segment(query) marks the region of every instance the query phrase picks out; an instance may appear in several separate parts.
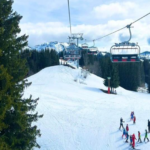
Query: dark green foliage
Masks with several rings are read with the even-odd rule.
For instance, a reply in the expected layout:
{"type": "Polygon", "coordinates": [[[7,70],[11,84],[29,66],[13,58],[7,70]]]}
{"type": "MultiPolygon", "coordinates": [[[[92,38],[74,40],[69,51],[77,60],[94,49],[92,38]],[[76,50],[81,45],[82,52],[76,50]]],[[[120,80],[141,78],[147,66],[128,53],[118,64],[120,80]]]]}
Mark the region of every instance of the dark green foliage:
{"type": "Polygon", "coordinates": [[[150,60],[146,60],[145,58],[144,62],[144,66],[145,78],[145,82],[147,83],[148,87],[148,93],[150,93],[150,60]]]}
{"type": "Polygon", "coordinates": [[[88,54],[87,50],[82,50],[81,55],[81,59],[79,61],[79,65],[88,70],[92,73],[99,76],[101,75],[101,71],[99,61],[97,57],[97,56],[90,54],[88,54]]]}
{"type": "Polygon", "coordinates": [[[112,64],[109,57],[105,57],[100,60],[102,70],[103,78],[105,79],[104,81],[104,85],[107,86],[108,86],[108,79],[106,78],[111,77],[110,84],[111,90],[113,90],[113,89],[118,87],[119,85],[119,79],[118,68],[117,64],[112,64]]]}
{"type": "MultiPolygon", "coordinates": [[[[150,93],[150,69],[149,67],[148,77],[147,81],[148,87],[148,93],[150,93]]],[[[149,66],[150,68],[150,65],[149,66]]]]}
{"type": "MultiPolygon", "coordinates": [[[[11,78],[8,74],[6,69],[2,66],[0,66],[0,131],[1,131],[5,130],[8,126],[4,121],[7,111],[8,110],[11,108],[12,101],[11,100],[11,95],[6,93],[10,90],[11,86],[10,82],[11,78]]],[[[9,150],[9,148],[7,147],[9,147],[7,142],[5,140],[6,137],[4,136],[0,136],[0,150],[9,150]]],[[[1,55],[0,58],[1,60],[1,55]]]]}
{"type": "Polygon", "coordinates": [[[138,90],[137,89],[140,85],[142,81],[141,79],[142,79],[143,70],[141,70],[141,63],[123,63],[118,65],[119,67],[119,73],[120,81],[120,85],[126,89],[134,91],[138,90]]]}
{"type": "Polygon", "coordinates": [[[28,75],[31,75],[38,72],[44,68],[47,67],[52,66],[59,65],[59,57],[56,51],[54,50],[45,49],[45,50],[38,51],[34,50],[28,51],[30,50],[25,50],[22,54],[22,59],[24,56],[28,56],[27,61],[27,67],[29,68],[29,72],[28,75]]]}
{"type": "Polygon", "coordinates": [[[106,79],[104,83],[107,87],[108,85],[107,77],[110,76],[112,79],[110,81],[111,86],[115,88],[120,84],[123,88],[130,90],[135,91],[137,90],[138,86],[140,86],[145,83],[145,79],[143,78],[144,74],[144,72],[143,63],[114,63],[112,66],[112,64],[109,57],[104,57],[100,59],[101,68],[102,72],[102,77],[106,79]]]}
{"type": "Polygon", "coordinates": [[[120,82],[119,77],[118,68],[117,64],[113,64],[112,67],[112,69],[111,76],[112,74],[111,79],[111,87],[113,88],[117,88],[119,86],[120,82]]]}
{"type": "Polygon", "coordinates": [[[36,136],[40,136],[40,132],[37,127],[33,125],[33,122],[37,121],[41,116],[33,112],[36,107],[38,99],[34,100],[31,97],[27,99],[22,98],[24,91],[24,89],[30,85],[24,78],[26,77],[28,70],[26,63],[26,59],[23,59],[21,52],[23,48],[27,45],[27,35],[17,36],[20,32],[19,23],[22,17],[12,10],[12,6],[13,0],[1,0],[0,3],[0,61],[0,150],[30,150],[34,147],[40,147],[36,142],[36,136]]]}
{"type": "Polygon", "coordinates": [[[146,84],[148,82],[149,78],[148,73],[149,75],[150,65],[150,60],[145,59],[143,64],[144,66],[145,80],[146,84]]]}

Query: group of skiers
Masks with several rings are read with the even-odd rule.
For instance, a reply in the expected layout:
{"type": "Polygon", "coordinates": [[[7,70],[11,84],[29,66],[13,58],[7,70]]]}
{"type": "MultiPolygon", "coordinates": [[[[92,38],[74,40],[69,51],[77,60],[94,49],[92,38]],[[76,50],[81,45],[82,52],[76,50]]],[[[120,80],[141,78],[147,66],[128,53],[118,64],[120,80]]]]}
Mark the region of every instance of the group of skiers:
{"type": "MultiPolygon", "coordinates": [[[[122,126],[123,130],[122,139],[125,135],[126,141],[124,141],[128,143],[128,139],[130,138],[130,145],[131,145],[134,150],[135,148],[135,140],[137,140],[135,136],[135,134],[129,136],[129,132],[128,134],[129,130],[129,127],[127,123],[126,128],[124,128],[123,123],[124,122],[122,118],[120,120],[120,125],[119,130],[120,130],[122,126]]],[[[149,131],[145,130],[145,134],[144,141],[145,142],[146,138],[149,143],[148,135],[148,131],[150,134],[150,122],[148,119],[148,130],[149,131]]],[[[131,120],[133,120],[133,124],[137,123],[136,122],[136,118],[133,111],[132,113],[131,111],[131,120]]],[[[138,132],[138,142],[142,143],[141,136],[141,134],[139,130],[138,132]]]]}

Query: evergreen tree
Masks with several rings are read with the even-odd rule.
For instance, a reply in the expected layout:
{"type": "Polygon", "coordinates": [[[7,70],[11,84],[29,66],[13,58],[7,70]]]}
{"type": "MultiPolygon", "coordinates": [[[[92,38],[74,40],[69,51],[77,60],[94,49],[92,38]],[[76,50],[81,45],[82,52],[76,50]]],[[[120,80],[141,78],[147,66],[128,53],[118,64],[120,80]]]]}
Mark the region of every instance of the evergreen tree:
{"type": "MultiPolygon", "coordinates": [[[[0,131],[2,131],[6,129],[7,127],[7,123],[6,125],[4,121],[7,111],[7,110],[11,109],[11,103],[12,105],[11,96],[12,95],[8,94],[8,93],[11,87],[11,86],[10,82],[11,78],[7,72],[7,70],[2,66],[0,66],[0,131]]],[[[3,136],[0,136],[0,150],[9,150],[9,148],[8,144],[5,140],[5,136],[1,135],[3,136]]],[[[1,60],[1,56],[0,58],[1,60]]]]}
{"type": "Polygon", "coordinates": [[[148,89],[148,93],[150,93],[150,64],[149,66],[149,70],[148,74],[147,78],[148,76],[147,81],[148,89]]]}
{"type": "Polygon", "coordinates": [[[108,65],[107,63],[107,73],[106,71],[105,76],[104,85],[107,86],[108,86],[108,81],[107,77],[111,77],[110,83],[111,91],[113,91],[115,87],[116,89],[119,85],[119,81],[118,66],[116,64],[112,64],[109,58],[107,61],[108,65]]]}
{"type": "Polygon", "coordinates": [[[111,88],[113,89],[118,87],[120,82],[119,83],[119,79],[118,68],[116,64],[114,64],[112,65],[111,78],[111,88]]]}
{"type": "Polygon", "coordinates": [[[21,58],[21,51],[27,44],[27,35],[17,36],[20,32],[19,23],[22,17],[18,14],[12,10],[12,6],[13,2],[12,0],[0,0],[0,11],[1,9],[0,18],[0,45],[1,55],[0,64],[3,65],[0,69],[0,78],[1,76],[0,83],[1,88],[0,105],[0,112],[2,112],[0,115],[0,143],[2,143],[1,149],[10,150],[30,150],[34,147],[40,147],[36,141],[36,136],[40,136],[40,132],[37,127],[32,125],[33,122],[38,120],[38,118],[43,117],[33,112],[36,107],[38,99],[34,100],[31,97],[27,99],[23,98],[22,97],[25,88],[30,85],[24,78],[26,77],[28,70],[26,66],[26,60],[21,58]]]}

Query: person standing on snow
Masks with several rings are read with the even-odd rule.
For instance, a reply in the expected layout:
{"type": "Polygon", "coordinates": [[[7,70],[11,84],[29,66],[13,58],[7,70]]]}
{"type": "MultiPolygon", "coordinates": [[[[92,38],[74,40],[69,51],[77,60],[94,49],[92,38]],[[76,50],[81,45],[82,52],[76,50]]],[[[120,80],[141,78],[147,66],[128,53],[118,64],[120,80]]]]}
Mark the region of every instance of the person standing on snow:
{"type": "Polygon", "coordinates": [[[126,130],[128,133],[129,130],[128,123],[126,126],[126,130]]]}
{"type": "Polygon", "coordinates": [[[139,130],[138,132],[138,142],[142,143],[141,139],[141,135],[139,130]]]}
{"type": "Polygon", "coordinates": [[[133,119],[133,123],[134,125],[136,121],[136,117],[134,115],[133,119]]]}
{"type": "Polygon", "coordinates": [[[148,119],[148,131],[150,134],[150,121],[148,119]]]}
{"type": "Polygon", "coordinates": [[[132,135],[130,135],[130,145],[132,145],[132,135]]]}
{"type": "Polygon", "coordinates": [[[122,138],[125,136],[126,138],[126,131],[124,127],[123,131],[122,138]]]}
{"type": "Polygon", "coordinates": [[[134,116],[134,112],[131,112],[131,120],[133,120],[134,116]]]}
{"type": "Polygon", "coordinates": [[[122,118],[120,118],[120,124],[119,131],[121,128],[121,126],[124,130],[123,123],[124,122],[122,118]]]}
{"type": "Polygon", "coordinates": [[[135,148],[135,142],[136,138],[134,133],[132,136],[132,146],[134,150],[135,148]]]}
{"type": "Polygon", "coordinates": [[[144,143],[146,138],[148,142],[149,142],[147,130],[145,130],[145,136],[144,141],[144,143]]]}
{"type": "Polygon", "coordinates": [[[128,143],[128,140],[129,136],[128,131],[126,131],[126,141],[124,142],[128,143]]]}

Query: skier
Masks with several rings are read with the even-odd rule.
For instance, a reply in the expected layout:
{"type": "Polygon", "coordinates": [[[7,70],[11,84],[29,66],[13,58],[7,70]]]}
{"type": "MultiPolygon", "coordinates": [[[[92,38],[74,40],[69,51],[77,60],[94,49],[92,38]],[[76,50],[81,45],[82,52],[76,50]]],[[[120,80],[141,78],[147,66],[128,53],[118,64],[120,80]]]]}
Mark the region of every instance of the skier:
{"type": "Polygon", "coordinates": [[[148,131],[150,134],[150,121],[148,119],[148,131]]]}
{"type": "Polygon", "coordinates": [[[126,131],[124,127],[123,131],[122,138],[125,136],[126,138],[126,131]]]}
{"type": "Polygon", "coordinates": [[[142,143],[141,139],[141,135],[139,130],[138,132],[138,142],[142,143]]]}
{"type": "Polygon", "coordinates": [[[122,118],[120,118],[120,124],[119,131],[121,128],[121,126],[124,130],[123,123],[124,122],[122,118]]]}
{"type": "Polygon", "coordinates": [[[145,136],[144,141],[144,143],[146,138],[148,142],[149,142],[147,130],[145,130],[145,136]]]}
{"type": "Polygon", "coordinates": [[[135,142],[136,138],[134,133],[132,136],[132,146],[134,150],[135,148],[135,142]]]}
{"type": "Polygon", "coordinates": [[[124,142],[128,143],[128,140],[129,136],[128,131],[126,131],[126,141],[124,142]]]}
{"type": "Polygon", "coordinates": [[[126,126],[126,130],[128,133],[129,130],[128,123],[126,126]]]}
{"type": "Polygon", "coordinates": [[[133,123],[134,125],[136,121],[136,117],[134,115],[133,119],[133,123]]]}
{"type": "Polygon", "coordinates": [[[134,114],[134,112],[131,112],[131,120],[133,120],[134,114]]]}
{"type": "Polygon", "coordinates": [[[132,135],[130,135],[130,145],[132,145],[132,135]]]}

